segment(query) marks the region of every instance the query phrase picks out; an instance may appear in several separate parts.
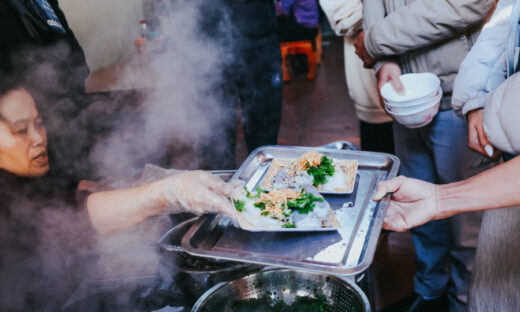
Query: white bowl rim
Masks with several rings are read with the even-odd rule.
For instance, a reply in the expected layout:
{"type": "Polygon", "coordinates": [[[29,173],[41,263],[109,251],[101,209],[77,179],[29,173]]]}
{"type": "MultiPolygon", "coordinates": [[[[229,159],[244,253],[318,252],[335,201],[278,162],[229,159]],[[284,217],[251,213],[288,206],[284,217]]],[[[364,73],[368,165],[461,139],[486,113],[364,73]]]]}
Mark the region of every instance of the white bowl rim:
{"type": "Polygon", "coordinates": [[[428,76],[432,78],[436,81],[435,85],[436,85],[430,92],[430,90],[424,95],[418,96],[420,97],[401,99],[390,99],[386,97],[383,95],[384,91],[382,90],[389,88],[393,89],[390,82],[385,83],[381,88],[380,93],[381,91],[381,96],[386,100],[392,101],[395,102],[403,102],[420,99],[420,98],[425,97],[436,91],[434,90],[440,86],[440,80],[438,76],[433,73],[429,72],[424,72],[422,73],[412,73],[404,74],[399,77],[399,79],[404,78],[413,77],[417,78],[421,76],[428,76]]]}
{"type": "MultiPolygon", "coordinates": [[[[404,103],[408,102],[417,101],[421,99],[422,98],[414,99],[415,100],[402,101],[398,102],[385,99],[383,99],[385,104],[389,106],[397,107],[402,108],[411,108],[411,107],[423,105],[428,102],[438,98],[442,98],[443,94],[441,87],[439,86],[434,96],[430,100],[422,102],[405,105],[400,104],[396,105],[393,103],[404,103]]],[[[424,97],[429,97],[430,95],[426,96],[424,97]]]]}

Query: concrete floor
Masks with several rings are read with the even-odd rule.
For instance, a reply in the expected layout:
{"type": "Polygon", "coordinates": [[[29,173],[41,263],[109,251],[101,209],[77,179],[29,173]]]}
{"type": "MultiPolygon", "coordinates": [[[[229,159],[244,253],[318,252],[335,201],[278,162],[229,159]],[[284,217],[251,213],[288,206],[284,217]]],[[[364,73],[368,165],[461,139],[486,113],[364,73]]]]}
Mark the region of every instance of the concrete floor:
{"type": "MultiPolygon", "coordinates": [[[[318,146],[339,140],[347,140],[359,147],[359,128],[352,101],[349,96],[345,80],[343,57],[343,42],[341,38],[335,37],[324,38],[322,63],[318,71],[318,75],[314,81],[308,81],[304,75],[283,84],[283,107],[282,120],[278,142],[282,145],[318,146]]],[[[414,253],[411,237],[409,233],[389,233],[381,238],[372,267],[375,284],[375,308],[379,309],[407,295],[413,289],[413,275],[415,270],[414,253]]],[[[241,143],[238,160],[245,157],[245,144],[241,143]]]]}

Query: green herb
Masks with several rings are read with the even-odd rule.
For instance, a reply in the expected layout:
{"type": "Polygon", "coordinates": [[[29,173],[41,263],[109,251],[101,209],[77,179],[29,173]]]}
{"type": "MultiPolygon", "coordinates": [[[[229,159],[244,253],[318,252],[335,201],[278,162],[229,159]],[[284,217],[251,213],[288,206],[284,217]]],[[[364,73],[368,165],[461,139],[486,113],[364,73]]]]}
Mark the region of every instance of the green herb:
{"type": "Polygon", "coordinates": [[[283,227],[281,228],[296,228],[296,225],[294,223],[287,222],[281,226],[283,227]]]}
{"type": "Polygon", "coordinates": [[[254,204],[254,206],[262,210],[263,210],[267,207],[264,206],[266,205],[265,202],[258,202],[254,204]]]}
{"type": "Polygon", "coordinates": [[[236,209],[236,210],[241,212],[244,211],[245,207],[245,202],[241,200],[233,200],[234,205],[236,209]]]}
{"type": "Polygon", "coordinates": [[[308,163],[306,165],[310,167],[307,169],[307,173],[313,177],[313,184],[316,186],[323,184],[327,182],[329,176],[333,176],[335,172],[335,168],[332,163],[332,159],[324,155],[323,155],[320,162],[319,166],[312,166],[308,163]]]}
{"type": "Polygon", "coordinates": [[[261,214],[263,216],[268,216],[269,214],[269,212],[267,211],[262,211],[261,214]]]}
{"type": "Polygon", "coordinates": [[[317,197],[312,194],[307,192],[303,189],[301,192],[299,197],[295,199],[289,200],[288,200],[287,204],[289,209],[294,210],[300,213],[301,214],[306,214],[312,211],[314,211],[313,210],[315,206],[315,202],[322,202],[325,200],[321,197],[317,197]]]}
{"type": "Polygon", "coordinates": [[[261,189],[260,186],[257,186],[256,191],[258,195],[258,196],[262,193],[269,193],[269,191],[261,189]]]}
{"type": "Polygon", "coordinates": [[[246,186],[244,186],[244,190],[246,191],[246,197],[250,199],[258,199],[260,197],[261,193],[267,193],[270,192],[262,189],[258,186],[256,189],[256,194],[254,195],[250,192],[248,190],[246,186]]]}
{"type": "Polygon", "coordinates": [[[244,190],[246,191],[246,197],[250,199],[254,198],[253,197],[252,195],[248,190],[246,186],[244,186],[244,190]]]}

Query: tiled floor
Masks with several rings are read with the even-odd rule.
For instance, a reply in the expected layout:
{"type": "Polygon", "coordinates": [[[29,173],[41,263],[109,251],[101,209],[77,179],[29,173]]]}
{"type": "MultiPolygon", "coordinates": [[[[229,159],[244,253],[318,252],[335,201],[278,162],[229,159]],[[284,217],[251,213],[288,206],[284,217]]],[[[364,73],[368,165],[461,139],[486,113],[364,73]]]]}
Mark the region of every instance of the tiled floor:
{"type": "MultiPolygon", "coordinates": [[[[347,140],[359,147],[359,137],[358,120],[354,112],[354,107],[348,95],[345,79],[343,59],[343,50],[341,38],[332,37],[324,39],[323,58],[317,77],[314,81],[307,81],[304,76],[283,84],[283,109],[282,122],[279,137],[279,144],[286,145],[318,146],[338,140],[347,140]]],[[[376,309],[383,307],[407,295],[413,287],[413,276],[415,268],[413,247],[410,233],[390,233],[381,237],[379,245],[372,267],[375,273],[375,301],[376,309]]]]}

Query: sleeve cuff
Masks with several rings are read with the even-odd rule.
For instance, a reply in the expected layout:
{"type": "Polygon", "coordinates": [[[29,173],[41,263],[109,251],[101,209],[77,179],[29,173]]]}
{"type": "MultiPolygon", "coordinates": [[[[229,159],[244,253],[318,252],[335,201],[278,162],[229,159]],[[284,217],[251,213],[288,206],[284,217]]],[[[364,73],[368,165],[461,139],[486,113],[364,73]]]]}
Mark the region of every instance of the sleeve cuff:
{"type": "Polygon", "coordinates": [[[390,57],[382,59],[379,60],[375,63],[373,68],[376,74],[377,75],[382,67],[384,65],[387,63],[396,63],[400,65],[398,58],[394,57],[390,57]]]}
{"type": "Polygon", "coordinates": [[[382,56],[379,52],[377,42],[372,37],[373,27],[371,27],[366,30],[365,31],[364,40],[365,48],[368,53],[371,57],[375,59],[378,59],[382,56]]]}
{"type": "Polygon", "coordinates": [[[470,111],[481,108],[484,108],[486,100],[489,94],[487,93],[481,93],[481,94],[468,101],[459,108],[456,104],[457,103],[452,103],[452,106],[456,114],[465,119],[467,118],[467,115],[470,111]]]}

